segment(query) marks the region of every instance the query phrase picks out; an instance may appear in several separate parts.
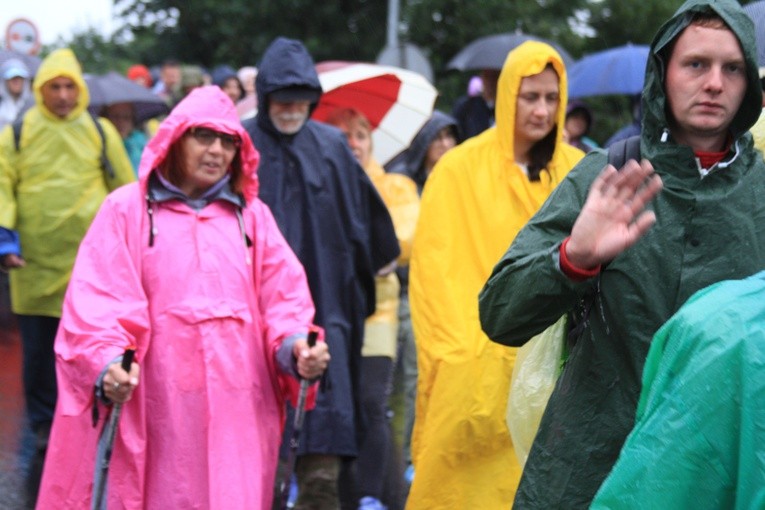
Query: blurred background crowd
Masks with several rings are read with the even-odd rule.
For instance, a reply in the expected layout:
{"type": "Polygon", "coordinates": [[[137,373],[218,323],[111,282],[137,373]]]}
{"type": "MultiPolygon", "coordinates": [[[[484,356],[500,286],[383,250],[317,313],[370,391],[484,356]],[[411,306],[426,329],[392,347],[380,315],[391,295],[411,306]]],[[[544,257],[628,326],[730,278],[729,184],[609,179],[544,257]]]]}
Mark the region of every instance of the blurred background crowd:
{"type": "MultiPolygon", "coordinates": [[[[162,1],[114,0],[123,27],[107,38],[93,28],[33,52],[0,51],[0,129],[11,124],[35,104],[31,86],[42,59],[59,47],[71,48],[81,64],[90,97],[88,109],[92,115],[108,119],[119,134],[137,177],[143,150],[173,107],[199,87],[217,85],[231,100],[242,123],[258,115],[257,77],[262,53],[276,36],[299,38],[313,57],[323,92],[310,118],[337,127],[345,134],[349,148],[384,199],[397,230],[413,229],[417,213],[412,211],[436,162],[452,148],[496,125],[497,83],[508,53],[529,39],[549,43],[567,66],[568,86],[563,139],[585,153],[640,133],[641,104],[645,67],[656,22],[667,18],[682,2],[656,0],[628,1],[550,0],[546,2],[490,1],[469,7],[449,0],[426,0],[415,2],[344,2],[339,16],[337,6],[294,0],[287,10],[281,2],[218,2],[194,0],[174,6],[162,1]],[[394,181],[403,174],[415,183],[410,190],[394,181]]],[[[377,319],[385,324],[384,303],[388,302],[396,343],[368,355],[387,358],[385,367],[367,366],[365,371],[396,375],[389,381],[374,381],[370,405],[382,408],[386,421],[394,416],[395,442],[381,446],[393,453],[383,498],[390,508],[402,508],[408,488],[399,481],[412,481],[410,451],[417,371],[407,297],[408,269],[405,263],[397,269],[395,286],[383,276],[376,279],[377,319]]],[[[14,331],[6,275],[0,278],[0,323],[4,333],[14,331]]],[[[765,30],[765,1],[749,2],[749,11],[761,31],[765,30]]],[[[759,65],[765,69],[765,50],[758,39],[759,65]]]]}

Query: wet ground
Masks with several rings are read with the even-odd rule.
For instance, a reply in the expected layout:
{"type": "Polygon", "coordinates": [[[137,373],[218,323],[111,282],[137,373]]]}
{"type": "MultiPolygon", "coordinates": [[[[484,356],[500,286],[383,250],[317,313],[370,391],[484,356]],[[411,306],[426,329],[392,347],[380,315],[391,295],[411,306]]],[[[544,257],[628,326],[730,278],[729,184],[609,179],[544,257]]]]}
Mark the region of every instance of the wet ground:
{"type": "Polygon", "coordinates": [[[5,314],[0,320],[0,510],[21,510],[26,508],[23,489],[23,483],[27,456],[22,454],[21,444],[24,433],[24,403],[22,391],[21,363],[21,345],[18,332],[12,319],[5,314]]]}

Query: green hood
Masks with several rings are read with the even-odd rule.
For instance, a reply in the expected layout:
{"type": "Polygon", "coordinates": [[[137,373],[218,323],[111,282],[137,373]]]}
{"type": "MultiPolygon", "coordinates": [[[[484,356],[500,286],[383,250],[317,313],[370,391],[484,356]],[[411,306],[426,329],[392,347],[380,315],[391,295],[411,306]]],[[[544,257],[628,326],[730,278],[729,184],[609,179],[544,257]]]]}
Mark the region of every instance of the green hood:
{"type": "Polygon", "coordinates": [[[688,25],[694,13],[713,11],[723,19],[737,37],[745,57],[748,83],[747,90],[741,106],[730,127],[731,135],[736,139],[746,132],[757,120],[761,111],[761,85],[759,80],[754,26],[751,20],[735,0],[689,0],[682,5],[671,19],[660,28],[653,40],[647,66],[645,83],[642,95],[643,114],[642,129],[643,136],[642,153],[648,158],[655,152],[651,149],[660,145],[663,130],[669,126],[666,114],[666,95],[664,89],[666,63],[664,52],[667,47],[688,25]]]}

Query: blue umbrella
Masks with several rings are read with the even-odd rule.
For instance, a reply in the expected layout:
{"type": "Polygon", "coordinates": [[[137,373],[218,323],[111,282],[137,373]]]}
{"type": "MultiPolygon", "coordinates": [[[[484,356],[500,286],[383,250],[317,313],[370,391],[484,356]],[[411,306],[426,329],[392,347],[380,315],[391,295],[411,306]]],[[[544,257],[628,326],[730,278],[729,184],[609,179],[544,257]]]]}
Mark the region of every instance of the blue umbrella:
{"type": "Polygon", "coordinates": [[[758,64],[761,68],[765,67],[765,0],[760,0],[743,6],[743,10],[748,14],[753,21],[755,26],[756,42],[758,60],[758,64]]]}
{"type": "Polygon", "coordinates": [[[569,98],[614,94],[635,95],[642,92],[646,67],[649,51],[649,46],[628,44],[588,55],[571,65],[568,76],[569,98]]]}

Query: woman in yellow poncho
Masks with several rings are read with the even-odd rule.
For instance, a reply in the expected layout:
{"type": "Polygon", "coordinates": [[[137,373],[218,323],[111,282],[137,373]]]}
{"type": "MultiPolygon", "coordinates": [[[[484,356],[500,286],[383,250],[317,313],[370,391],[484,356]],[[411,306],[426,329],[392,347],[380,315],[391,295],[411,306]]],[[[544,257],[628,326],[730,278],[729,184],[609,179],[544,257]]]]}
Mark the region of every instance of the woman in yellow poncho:
{"type": "Polygon", "coordinates": [[[521,472],[504,419],[516,350],[494,344],[482,333],[478,315],[478,293],[513,238],[584,153],[562,142],[567,86],[564,63],[556,51],[546,44],[532,41],[524,43],[509,54],[498,80],[496,125],[452,150],[439,161],[425,187],[412,253],[410,284],[410,296],[417,351],[419,376],[412,452],[415,474],[406,509],[504,509],[510,507],[521,472]]]}

